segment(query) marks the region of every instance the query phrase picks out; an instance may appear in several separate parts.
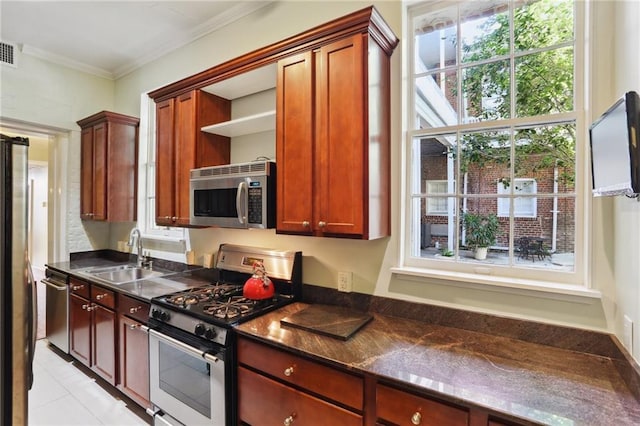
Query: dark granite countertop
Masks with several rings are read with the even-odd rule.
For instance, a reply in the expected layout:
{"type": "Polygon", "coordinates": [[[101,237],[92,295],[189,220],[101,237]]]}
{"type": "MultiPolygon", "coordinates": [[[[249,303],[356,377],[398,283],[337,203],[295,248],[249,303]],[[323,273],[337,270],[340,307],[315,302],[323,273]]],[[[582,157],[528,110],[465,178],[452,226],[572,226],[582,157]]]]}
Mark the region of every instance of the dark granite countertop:
{"type": "Polygon", "coordinates": [[[373,375],[379,379],[429,394],[437,394],[450,401],[483,407],[509,418],[518,418],[529,422],[553,425],[640,425],[640,405],[623,380],[611,358],[564,349],[516,339],[373,313],[374,319],[349,339],[345,341],[281,324],[280,320],[308,306],[303,303],[295,303],[237,326],[237,332],[333,365],[373,375]]]}
{"type": "Polygon", "coordinates": [[[202,286],[210,283],[216,279],[211,277],[208,270],[198,267],[192,267],[182,264],[164,261],[155,262],[164,270],[169,271],[165,276],[144,279],[120,284],[113,284],[97,279],[84,271],[91,268],[116,266],[130,264],[135,264],[135,257],[130,258],[128,254],[121,256],[81,256],[64,262],[47,263],[47,267],[70,275],[75,277],[89,281],[147,302],[152,298],[172,293],[194,287],[202,286]]]}

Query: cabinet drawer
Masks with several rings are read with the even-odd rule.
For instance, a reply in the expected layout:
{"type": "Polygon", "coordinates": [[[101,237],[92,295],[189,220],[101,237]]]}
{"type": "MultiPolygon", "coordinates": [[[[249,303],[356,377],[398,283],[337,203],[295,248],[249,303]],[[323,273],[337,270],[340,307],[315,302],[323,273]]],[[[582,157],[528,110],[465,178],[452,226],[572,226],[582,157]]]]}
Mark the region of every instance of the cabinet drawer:
{"type": "Polygon", "coordinates": [[[70,289],[71,293],[76,294],[85,298],[89,300],[90,289],[89,291],[90,286],[89,283],[70,277],[70,289]]]}
{"type": "MultiPolygon", "coordinates": [[[[238,410],[240,420],[254,426],[265,425],[299,424],[304,425],[327,425],[354,426],[363,424],[362,416],[296,390],[239,366],[238,371],[238,391],[239,395],[238,410]]],[[[329,383],[331,379],[327,378],[325,383],[329,383]]]]}
{"type": "Polygon", "coordinates": [[[339,371],[271,347],[245,339],[240,338],[238,342],[238,357],[239,363],[249,366],[285,382],[290,383],[358,410],[363,410],[363,378],[339,371]]]}
{"type": "Polygon", "coordinates": [[[415,425],[415,424],[432,426],[449,425],[447,426],[467,425],[469,416],[467,410],[448,405],[428,398],[418,396],[386,386],[378,384],[376,387],[376,399],[377,415],[378,419],[398,425],[415,425]]]}
{"type": "Polygon", "coordinates": [[[112,291],[102,287],[93,285],[91,287],[91,300],[103,306],[113,309],[115,309],[115,293],[112,291]]]}
{"type": "Polygon", "coordinates": [[[123,294],[118,294],[119,301],[118,310],[120,314],[124,315],[137,320],[142,323],[146,324],[149,316],[149,312],[150,306],[149,304],[123,294]]]}

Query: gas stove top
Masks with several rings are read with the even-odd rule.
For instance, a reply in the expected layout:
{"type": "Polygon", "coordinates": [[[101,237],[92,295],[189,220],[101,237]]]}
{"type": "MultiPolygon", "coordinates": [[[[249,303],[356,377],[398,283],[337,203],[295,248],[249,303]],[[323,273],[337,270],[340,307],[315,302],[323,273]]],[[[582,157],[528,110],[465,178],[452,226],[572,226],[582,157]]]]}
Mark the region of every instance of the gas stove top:
{"type": "MultiPolygon", "coordinates": [[[[152,301],[153,305],[166,311],[175,311],[194,316],[201,320],[220,325],[232,325],[288,303],[293,299],[292,295],[277,294],[270,298],[262,300],[253,300],[243,297],[243,285],[223,283],[215,283],[210,285],[203,286],[155,298],[152,301]]],[[[161,320],[168,317],[160,314],[163,310],[150,313],[152,317],[161,320]]]]}
{"type": "Polygon", "coordinates": [[[236,324],[243,322],[290,303],[301,296],[301,252],[281,251],[242,246],[223,244],[219,250],[216,264],[220,277],[218,282],[154,298],[151,301],[150,326],[159,329],[170,326],[192,335],[224,345],[226,341],[227,331],[236,324]],[[276,289],[273,297],[261,300],[251,300],[243,296],[243,284],[252,274],[254,261],[262,262],[276,289]]]}

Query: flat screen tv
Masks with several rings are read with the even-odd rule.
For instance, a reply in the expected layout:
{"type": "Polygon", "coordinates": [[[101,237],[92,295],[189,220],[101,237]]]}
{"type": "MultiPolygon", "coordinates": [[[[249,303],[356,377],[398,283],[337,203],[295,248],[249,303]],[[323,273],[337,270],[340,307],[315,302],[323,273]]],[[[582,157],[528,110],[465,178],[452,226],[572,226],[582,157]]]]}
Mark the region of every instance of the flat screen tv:
{"type": "Polygon", "coordinates": [[[640,150],[638,139],[640,135],[640,98],[636,92],[630,91],[623,96],[589,127],[592,170],[592,190],[593,196],[627,195],[633,197],[640,193],[640,150]]]}

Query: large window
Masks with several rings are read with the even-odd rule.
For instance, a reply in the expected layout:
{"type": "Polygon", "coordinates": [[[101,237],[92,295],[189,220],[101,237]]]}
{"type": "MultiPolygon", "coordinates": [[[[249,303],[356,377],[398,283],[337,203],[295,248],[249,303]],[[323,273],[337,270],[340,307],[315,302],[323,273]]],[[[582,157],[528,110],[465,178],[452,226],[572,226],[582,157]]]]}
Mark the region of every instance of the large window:
{"type": "Polygon", "coordinates": [[[408,25],[412,33],[410,70],[407,154],[405,237],[403,265],[431,270],[487,274],[497,277],[514,277],[574,284],[582,283],[582,250],[576,250],[583,241],[582,214],[577,207],[584,184],[582,177],[583,166],[576,161],[583,156],[585,134],[582,113],[582,90],[583,46],[582,3],[569,0],[493,0],[473,2],[430,1],[408,7],[408,25]],[[480,239],[467,220],[473,217],[484,223],[497,223],[496,231],[480,239]],[[522,256],[522,242],[530,239],[542,245],[545,255],[538,258],[522,256]],[[489,255],[479,261],[476,256],[479,245],[489,245],[489,255]]]}

